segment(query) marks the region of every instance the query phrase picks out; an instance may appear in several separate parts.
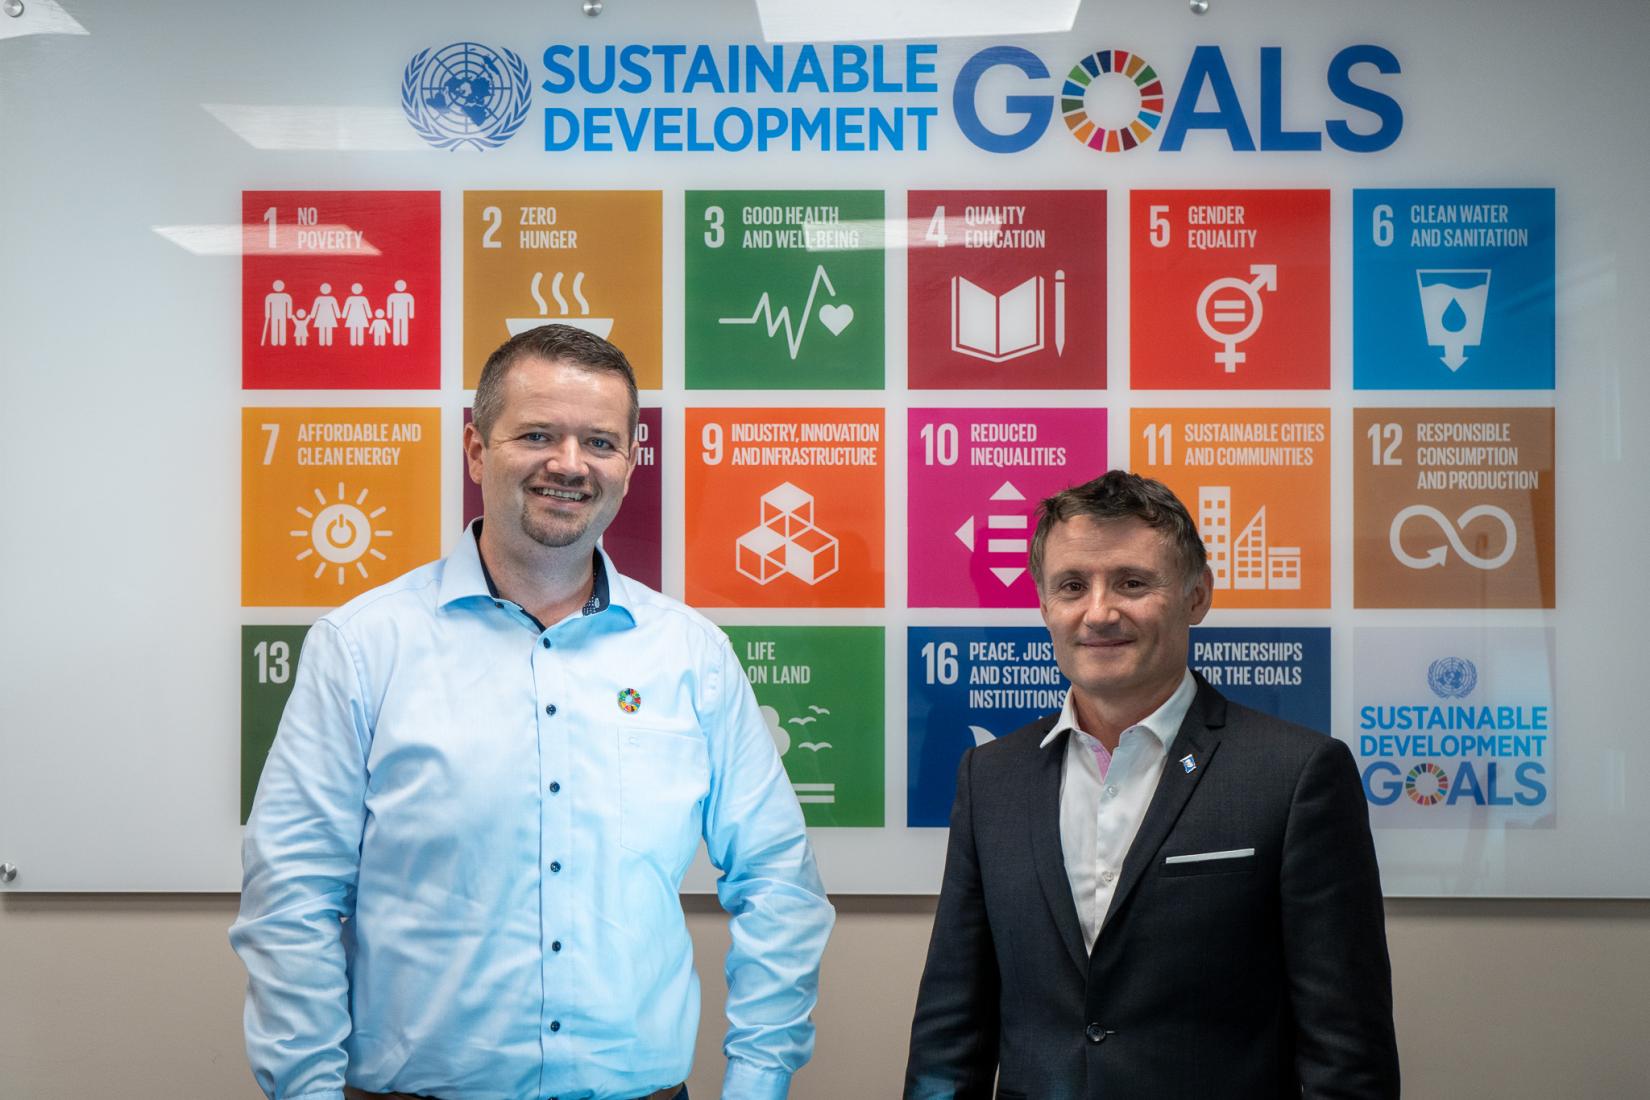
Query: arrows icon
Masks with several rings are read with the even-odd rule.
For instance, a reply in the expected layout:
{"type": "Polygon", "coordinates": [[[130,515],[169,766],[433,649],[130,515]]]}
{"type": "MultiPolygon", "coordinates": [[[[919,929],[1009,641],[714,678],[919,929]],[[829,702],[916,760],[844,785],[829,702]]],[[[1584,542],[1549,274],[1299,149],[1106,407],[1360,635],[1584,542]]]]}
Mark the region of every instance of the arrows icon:
{"type": "MultiPolygon", "coordinates": [[[[1028,550],[1028,541],[1025,535],[1030,519],[1021,511],[1006,514],[990,513],[986,514],[986,526],[991,535],[986,539],[985,553],[996,555],[1015,555],[1022,561],[1028,550]]],[[[954,532],[954,536],[972,552],[976,551],[975,529],[979,518],[971,514],[954,532]]],[[[992,566],[989,571],[1007,588],[1027,571],[1025,565],[1011,566],[992,566]]],[[[1025,496],[1010,482],[1005,481],[989,498],[991,502],[1025,502],[1025,496]]]]}

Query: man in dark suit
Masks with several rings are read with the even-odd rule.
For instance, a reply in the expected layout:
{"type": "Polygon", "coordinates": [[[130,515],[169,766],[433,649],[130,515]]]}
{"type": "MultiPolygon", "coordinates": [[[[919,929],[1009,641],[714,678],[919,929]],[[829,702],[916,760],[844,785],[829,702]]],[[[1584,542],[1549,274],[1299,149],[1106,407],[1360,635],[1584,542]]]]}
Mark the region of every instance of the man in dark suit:
{"type": "Polygon", "coordinates": [[[1361,784],[1349,752],[1340,742],[1229,702],[1186,667],[1189,632],[1210,607],[1213,583],[1202,542],[1184,506],[1160,483],[1118,471],[1044,501],[1029,562],[1060,668],[1072,685],[1062,710],[965,754],[959,770],[942,891],[915,1014],[905,1092],[911,1100],[1029,1100],[1397,1097],[1399,1082],[1381,889],[1361,784]]]}

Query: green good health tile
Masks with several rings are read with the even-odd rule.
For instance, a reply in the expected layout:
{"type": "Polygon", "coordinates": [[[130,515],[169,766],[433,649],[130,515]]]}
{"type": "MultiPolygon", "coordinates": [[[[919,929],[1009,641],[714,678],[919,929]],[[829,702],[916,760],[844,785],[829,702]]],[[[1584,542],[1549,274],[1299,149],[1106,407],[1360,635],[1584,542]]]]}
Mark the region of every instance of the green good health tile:
{"type": "Polygon", "coordinates": [[[686,383],[689,389],[881,389],[884,385],[884,194],[880,191],[774,191],[689,191],[685,197],[685,299],[686,383]]]}
{"type": "Polygon", "coordinates": [[[882,827],[885,821],[884,678],[884,630],[879,627],[735,627],[726,629],[755,692],[810,827],[882,827]]]}
{"type": "Polygon", "coordinates": [[[241,627],[241,819],[243,825],[249,816],[260,775],[277,730],[281,716],[295,680],[300,649],[309,628],[305,626],[249,626],[241,627]]]}

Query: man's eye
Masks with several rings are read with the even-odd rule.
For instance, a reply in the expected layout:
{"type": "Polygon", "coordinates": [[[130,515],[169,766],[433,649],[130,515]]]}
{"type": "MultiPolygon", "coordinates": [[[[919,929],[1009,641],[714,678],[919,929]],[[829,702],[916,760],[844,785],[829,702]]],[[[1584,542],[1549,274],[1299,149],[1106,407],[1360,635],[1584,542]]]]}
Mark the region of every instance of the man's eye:
{"type": "Polygon", "coordinates": [[[612,441],[604,438],[591,439],[589,445],[600,450],[610,450],[614,448],[612,441]]]}
{"type": "Polygon", "coordinates": [[[540,432],[527,432],[522,435],[521,439],[526,442],[533,443],[540,443],[548,441],[549,437],[546,433],[540,432]]]}

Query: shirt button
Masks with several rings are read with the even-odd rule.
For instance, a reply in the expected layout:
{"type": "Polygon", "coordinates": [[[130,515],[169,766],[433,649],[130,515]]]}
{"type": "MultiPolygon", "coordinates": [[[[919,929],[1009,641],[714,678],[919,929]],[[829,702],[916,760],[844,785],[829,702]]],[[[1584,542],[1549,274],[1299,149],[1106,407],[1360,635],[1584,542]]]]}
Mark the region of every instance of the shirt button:
{"type": "Polygon", "coordinates": [[[1116,872],[1108,870],[1102,873],[1102,880],[1108,885],[1114,882],[1116,878],[1116,872]]]}
{"type": "Polygon", "coordinates": [[[541,639],[542,646],[547,649],[551,648],[552,644],[550,639],[547,637],[541,639]]]}
{"type": "Polygon", "coordinates": [[[1108,797],[1116,797],[1118,793],[1118,788],[1114,785],[1106,787],[1106,793],[1108,797]]]}
{"type": "Polygon", "coordinates": [[[549,1029],[550,1027],[551,1032],[559,1032],[561,1025],[558,1019],[550,1022],[549,1029]]]}
{"type": "Polygon", "coordinates": [[[504,605],[502,601],[498,601],[494,600],[495,608],[503,609],[504,605]]]}
{"type": "Polygon", "coordinates": [[[1090,1023],[1085,1030],[1085,1035],[1090,1042],[1098,1044],[1104,1042],[1107,1034],[1104,1028],[1098,1023],[1090,1023]]]}
{"type": "Polygon", "coordinates": [[[561,787],[559,783],[560,782],[553,781],[549,784],[548,791],[553,794],[559,793],[561,787]]]}
{"type": "Polygon", "coordinates": [[[557,712],[557,708],[555,704],[547,704],[545,708],[545,713],[550,716],[554,716],[557,712]]]}
{"type": "Polygon", "coordinates": [[[561,869],[561,865],[559,861],[552,861],[549,866],[550,871],[553,873],[558,873],[561,869]]]}
{"type": "Polygon", "coordinates": [[[551,948],[553,952],[560,952],[562,948],[561,940],[552,941],[551,948]]]}

